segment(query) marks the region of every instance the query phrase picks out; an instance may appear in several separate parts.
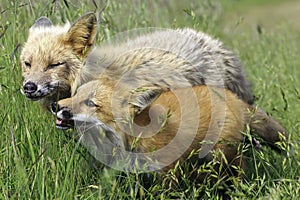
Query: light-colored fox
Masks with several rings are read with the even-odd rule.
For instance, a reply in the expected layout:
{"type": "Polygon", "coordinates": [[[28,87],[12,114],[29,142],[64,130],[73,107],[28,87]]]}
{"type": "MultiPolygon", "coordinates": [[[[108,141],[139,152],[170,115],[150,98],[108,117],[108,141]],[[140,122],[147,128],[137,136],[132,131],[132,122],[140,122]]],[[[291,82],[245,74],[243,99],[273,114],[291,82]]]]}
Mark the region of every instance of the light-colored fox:
{"type": "Polygon", "coordinates": [[[180,88],[197,85],[206,85],[223,87],[232,91],[245,101],[251,104],[253,100],[250,84],[246,79],[239,60],[230,50],[226,49],[220,41],[216,40],[205,34],[188,28],[175,30],[165,29],[158,30],[118,43],[107,45],[93,49],[94,40],[96,33],[97,22],[95,14],[89,13],[79,18],[71,27],[68,23],[64,26],[54,26],[48,18],[40,17],[30,29],[28,39],[22,50],[21,59],[24,79],[23,92],[29,100],[41,100],[43,107],[49,108],[50,103],[70,96],[75,92],[77,87],[84,83],[98,78],[101,73],[105,74],[115,79],[125,78],[135,86],[146,84],[160,86],[166,89],[180,88]]]}
{"type": "Polygon", "coordinates": [[[163,173],[175,167],[177,161],[184,162],[193,151],[195,155],[190,159],[197,162],[203,159],[209,159],[213,151],[221,151],[228,162],[224,162],[223,157],[217,158],[223,163],[228,163],[229,167],[235,165],[243,168],[245,164],[238,149],[245,139],[242,132],[246,132],[248,123],[268,143],[273,145],[281,140],[280,132],[283,138],[288,136],[285,130],[275,120],[260,109],[241,101],[235,94],[228,90],[217,87],[201,86],[195,86],[191,88],[183,88],[165,92],[159,87],[145,87],[132,91],[126,90],[126,84],[121,94],[115,95],[116,82],[107,77],[103,77],[98,81],[91,81],[79,87],[76,95],[71,98],[60,100],[58,104],[54,103],[51,111],[57,115],[56,126],[62,129],[66,129],[78,124],[90,123],[99,125],[109,138],[121,138],[116,144],[121,143],[126,151],[155,155],[152,159],[157,170],[161,165],[163,173]],[[130,96],[129,101],[124,102],[123,95],[130,96]],[[159,151],[167,146],[165,150],[159,151]]]}

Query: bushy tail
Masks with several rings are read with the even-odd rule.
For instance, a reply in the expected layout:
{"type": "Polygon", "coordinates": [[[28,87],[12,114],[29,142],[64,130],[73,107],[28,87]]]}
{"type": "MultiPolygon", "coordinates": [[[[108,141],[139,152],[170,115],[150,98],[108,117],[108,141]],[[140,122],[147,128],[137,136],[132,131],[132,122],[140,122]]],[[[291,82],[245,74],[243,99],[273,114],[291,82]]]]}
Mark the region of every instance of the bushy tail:
{"type": "Polygon", "coordinates": [[[288,134],[286,130],[271,116],[267,114],[264,110],[255,107],[251,107],[251,113],[249,126],[250,126],[251,133],[255,133],[256,134],[263,139],[263,142],[267,145],[276,150],[281,151],[282,151],[282,147],[280,144],[284,143],[287,144],[288,138],[288,134]]]}

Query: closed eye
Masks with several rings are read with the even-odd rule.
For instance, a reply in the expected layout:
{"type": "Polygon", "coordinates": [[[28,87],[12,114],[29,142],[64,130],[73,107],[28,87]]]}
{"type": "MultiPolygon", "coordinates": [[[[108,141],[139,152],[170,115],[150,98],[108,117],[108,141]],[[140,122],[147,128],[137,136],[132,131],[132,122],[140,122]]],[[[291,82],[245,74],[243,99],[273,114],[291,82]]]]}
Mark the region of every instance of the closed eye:
{"type": "Polygon", "coordinates": [[[27,61],[24,62],[24,63],[27,68],[31,68],[31,64],[27,61]]]}
{"type": "Polygon", "coordinates": [[[92,100],[88,99],[84,101],[84,104],[89,107],[99,107],[99,106],[95,104],[92,100]]]}
{"type": "Polygon", "coordinates": [[[57,63],[49,64],[45,70],[53,69],[54,68],[58,66],[63,65],[66,63],[64,62],[59,62],[57,63]]]}

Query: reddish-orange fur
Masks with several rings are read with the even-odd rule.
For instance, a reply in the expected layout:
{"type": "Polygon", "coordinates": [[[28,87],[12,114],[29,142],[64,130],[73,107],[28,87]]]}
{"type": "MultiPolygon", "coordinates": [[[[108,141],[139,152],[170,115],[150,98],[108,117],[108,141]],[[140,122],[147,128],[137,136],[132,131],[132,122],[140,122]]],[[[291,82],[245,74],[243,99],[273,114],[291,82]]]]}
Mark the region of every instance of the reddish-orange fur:
{"type": "MultiPolygon", "coordinates": [[[[228,163],[228,168],[224,174],[237,175],[236,171],[232,171],[231,165],[235,165],[239,168],[245,168],[243,159],[239,148],[244,139],[242,132],[246,130],[247,124],[255,123],[258,130],[263,126],[270,130],[274,123],[271,119],[267,124],[259,120],[268,116],[265,113],[242,101],[234,94],[228,90],[214,87],[200,86],[196,86],[192,88],[178,89],[161,93],[152,103],[143,110],[139,110],[135,104],[135,100],[139,95],[143,95],[144,90],[138,91],[128,91],[124,88],[114,95],[115,83],[107,78],[102,78],[100,82],[94,81],[87,83],[79,88],[76,95],[72,98],[60,100],[58,107],[71,109],[72,115],[83,114],[95,117],[106,125],[115,129],[116,133],[120,135],[127,150],[146,153],[161,149],[174,140],[177,145],[173,146],[166,152],[155,157],[156,159],[161,161],[164,167],[161,171],[165,172],[173,168],[178,161],[185,162],[193,150],[197,153],[190,159],[197,162],[200,160],[210,160],[213,153],[220,150],[226,158],[227,162],[220,155],[216,158],[222,163],[228,163]],[[168,158],[181,151],[180,146],[190,144],[179,158],[170,163],[168,158]],[[86,100],[94,102],[95,107],[90,107],[85,104],[86,100]],[[183,131],[183,137],[176,138],[180,127],[183,131]],[[204,149],[213,150],[205,152],[205,157],[198,159],[204,149]],[[123,99],[130,92],[130,97],[124,105],[123,99]],[[127,117],[129,112],[133,118],[133,125],[127,117]],[[120,118],[127,121],[127,123],[117,123],[120,118]],[[198,127],[195,132],[195,123],[198,127]]],[[[261,133],[275,138],[278,134],[275,126],[274,132],[261,133]]],[[[203,175],[198,177],[203,180],[203,175]]]]}

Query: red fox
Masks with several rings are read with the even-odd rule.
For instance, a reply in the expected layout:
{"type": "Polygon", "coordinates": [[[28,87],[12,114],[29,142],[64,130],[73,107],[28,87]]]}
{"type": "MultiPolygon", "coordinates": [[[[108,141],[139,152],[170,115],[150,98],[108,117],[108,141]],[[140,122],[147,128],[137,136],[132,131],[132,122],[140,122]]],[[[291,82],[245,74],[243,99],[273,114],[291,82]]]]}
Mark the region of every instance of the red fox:
{"type": "MultiPolygon", "coordinates": [[[[202,85],[189,88],[182,88],[169,91],[162,91],[160,87],[149,87],[138,88],[134,91],[126,90],[126,85],[115,94],[116,82],[107,77],[103,77],[98,81],[92,81],[80,86],[74,97],[61,100],[57,103],[53,103],[51,111],[57,115],[56,126],[62,129],[67,129],[77,124],[89,123],[100,126],[100,130],[108,137],[115,138],[114,144],[121,144],[124,152],[136,152],[142,157],[147,154],[145,160],[151,163],[148,169],[160,170],[164,173],[175,168],[177,162],[181,163],[190,158],[195,161],[203,159],[210,159],[212,152],[219,151],[225,156],[217,157],[221,163],[228,165],[229,169],[233,165],[244,168],[245,164],[239,150],[239,145],[243,143],[244,137],[242,133],[246,130],[247,124],[255,128],[256,132],[266,140],[274,145],[281,140],[280,133],[287,138],[286,131],[275,120],[260,109],[246,103],[241,100],[230,91],[222,88],[202,85]],[[123,95],[131,97],[124,101],[123,95]]],[[[237,173],[229,171],[229,175],[236,175],[237,173]]]]}
{"type": "Polygon", "coordinates": [[[250,85],[243,72],[240,60],[218,40],[212,38],[206,34],[188,28],[172,30],[168,29],[161,29],[117,43],[97,47],[93,49],[97,26],[97,20],[94,13],[88,13],[77,20],[71,27],[68,22],[65,26],[54,26],[48,18],[44,17],[39,18],[29,30],[29,35],[21,53],[21,61],[24,80],[23,87],[23,93],[29,100],[40,100],[43,107],[49,108],[51,103],[61,99],[69,97],[75,92],[77,87],[86,82],[97,79],[102,72],[115,80],[125,76],[136,85],[153,84],[167,89],[182,88],[189,86],[202,85],[216,86],[226,88],[237,94],[243,100],[251,104],[254,101],[250,85]]]}

